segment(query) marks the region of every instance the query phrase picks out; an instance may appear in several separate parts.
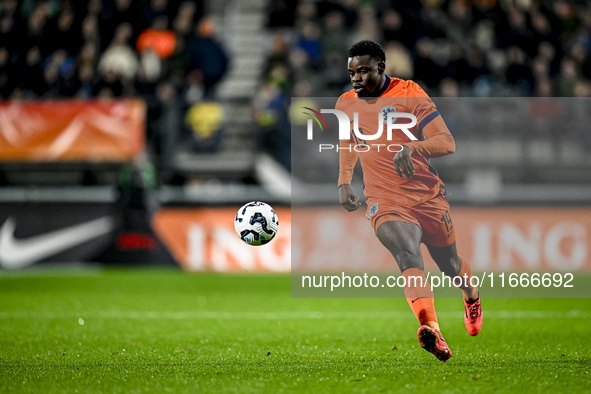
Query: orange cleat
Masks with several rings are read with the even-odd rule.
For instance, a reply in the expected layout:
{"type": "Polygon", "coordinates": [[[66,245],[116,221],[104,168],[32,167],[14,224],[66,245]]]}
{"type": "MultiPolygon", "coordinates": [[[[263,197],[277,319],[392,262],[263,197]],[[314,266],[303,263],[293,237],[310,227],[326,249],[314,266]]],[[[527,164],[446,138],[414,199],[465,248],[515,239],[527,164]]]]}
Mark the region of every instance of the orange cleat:
{"type": "Polygon", "coordinates": [[[418,330],[417,336],[419,340],[420,345],[426,350],[434,355],[441,361],[445,362],[452,357],[452,353],[447,344],[441,333],[430,327],[426,325],[422,325],[418,330]]]}
{"type": "Polygon", "coordinates": [[[465,315],[464,319],[465,323],[465,327],[470,335],[475,336],[479,334],[481,330],[483,322],[483,314],[480,299],[479,297],[478,300],[473,303],[469,304],[464,300],[465,308],[465,315]]]}

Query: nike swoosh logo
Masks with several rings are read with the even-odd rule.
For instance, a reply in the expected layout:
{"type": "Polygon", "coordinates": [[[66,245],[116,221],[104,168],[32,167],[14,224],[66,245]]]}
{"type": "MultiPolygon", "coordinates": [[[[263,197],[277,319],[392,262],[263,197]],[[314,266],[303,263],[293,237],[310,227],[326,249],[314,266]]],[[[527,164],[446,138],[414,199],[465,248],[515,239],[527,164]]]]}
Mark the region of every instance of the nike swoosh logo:
{"type": "Polygon", "coordinates": [[[428,298],[426,297],[419,297],[410,301],[412,302],[410,303],[413,303],[418,300],[424,298],[428,298]]]}
{"type": "Polygon", "coordinates": [[[9,269],[17,269],[26,267],[35,263],[41,260],[108,233],[114,229],[114,218],[107,216],[98,219],[35,236],[25,239],[15,239],[14,234],[16,226],[15,218],[9,217],[0,229],[0,266],[9,269]]]}

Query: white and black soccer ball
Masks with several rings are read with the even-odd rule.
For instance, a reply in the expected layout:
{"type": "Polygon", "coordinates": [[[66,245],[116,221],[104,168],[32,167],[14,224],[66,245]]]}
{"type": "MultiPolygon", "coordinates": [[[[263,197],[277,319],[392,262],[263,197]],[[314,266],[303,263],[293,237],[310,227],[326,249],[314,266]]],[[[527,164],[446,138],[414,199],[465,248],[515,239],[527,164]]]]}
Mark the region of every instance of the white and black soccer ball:
{"type": "Polygon", "coordinates": [[[263,202],[257,201],[252,201],[242,206],[236,214],[234,223],[236,232],[242,241],[250,245],[263,245],[271,241],[277,233],[279,223],[277,215],[271,206],[263,202]]]}

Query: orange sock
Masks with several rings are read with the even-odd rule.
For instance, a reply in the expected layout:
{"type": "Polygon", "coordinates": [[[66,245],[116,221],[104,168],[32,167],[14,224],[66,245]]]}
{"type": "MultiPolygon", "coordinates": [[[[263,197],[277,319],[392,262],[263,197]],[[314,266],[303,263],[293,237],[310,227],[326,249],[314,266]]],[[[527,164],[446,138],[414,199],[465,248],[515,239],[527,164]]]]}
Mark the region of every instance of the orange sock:
{"type": "Polygon", "coordinates": [[[472,277],[472,273],[470,265],[466,259],[461,256],[458,256],[461,262],[461,267],[460,271],[458,275],[462,278],[462,286],[459,288],[469,294],[477,287],[470,286],[470,278],[472,277]],[[464,279],[465,274],[467,279],[464,279]],[[464,284],[467,285],[468,286],[464,286],[464,284]]]}
{"type": "Polygon", "coordinates": [[[434,304],[434,294],[429,285],[425,286],[426,280],[424,270],[416,268],[411,268],[404,271],[402,274],[405,278],[405,285],[404,290],[405,296],[409,305],[413,311],[417,319],[421,325],[427,325],[438,330],[439,330],[434,304]]]}

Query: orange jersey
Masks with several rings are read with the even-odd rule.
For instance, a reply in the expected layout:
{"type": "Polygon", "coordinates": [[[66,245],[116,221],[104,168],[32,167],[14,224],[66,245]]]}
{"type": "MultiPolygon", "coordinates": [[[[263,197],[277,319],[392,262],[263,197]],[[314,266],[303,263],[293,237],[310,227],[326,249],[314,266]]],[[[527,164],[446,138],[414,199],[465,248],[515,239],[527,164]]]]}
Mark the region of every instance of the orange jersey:
{"type": "MultiPolygon", "coordinates": [[[[353,129],[354,112],[358,112],[358,122],[359,132],[368,138],[360,138],[351,130],[351,139],[340,141],[339,153],[340,163],[338,184],[350,184],[357,159],[359,158],[363,170],[364,194],[368,199],[374,198],[385,199],[398,205],[411,206],[422,203],[444,192],[444,185],[434,168],[429,164],[429,157],[438,157],[453,151],[455,146],[453,138],[445,126],[442,130],[437,129],[429,135],[424,135],[423,128],[439,116],[435,105],[421,87],[416,82],[387,77],[387,81],[379,97],[359,99],[353,90],[341,95],[335,108],[348,114],[353,129]],[[416,126],[407,129],[418,139],[413,142],[404,132],[395,128],[388,136],[386,123],[387,115],[392,112],[412,114],[416,117],[416,126]],[[394,157],[402,144],[408,146],[413,153],[411,158],[415,168],[415,175],[409,179],[402,178],[397,174],[393,162],[394,157]],[[379,138],[372,139],[380,127],[384,130],[379,138]]],[[[396,124],[408,123],[409,119],[397,119],[396,124]]]]}

